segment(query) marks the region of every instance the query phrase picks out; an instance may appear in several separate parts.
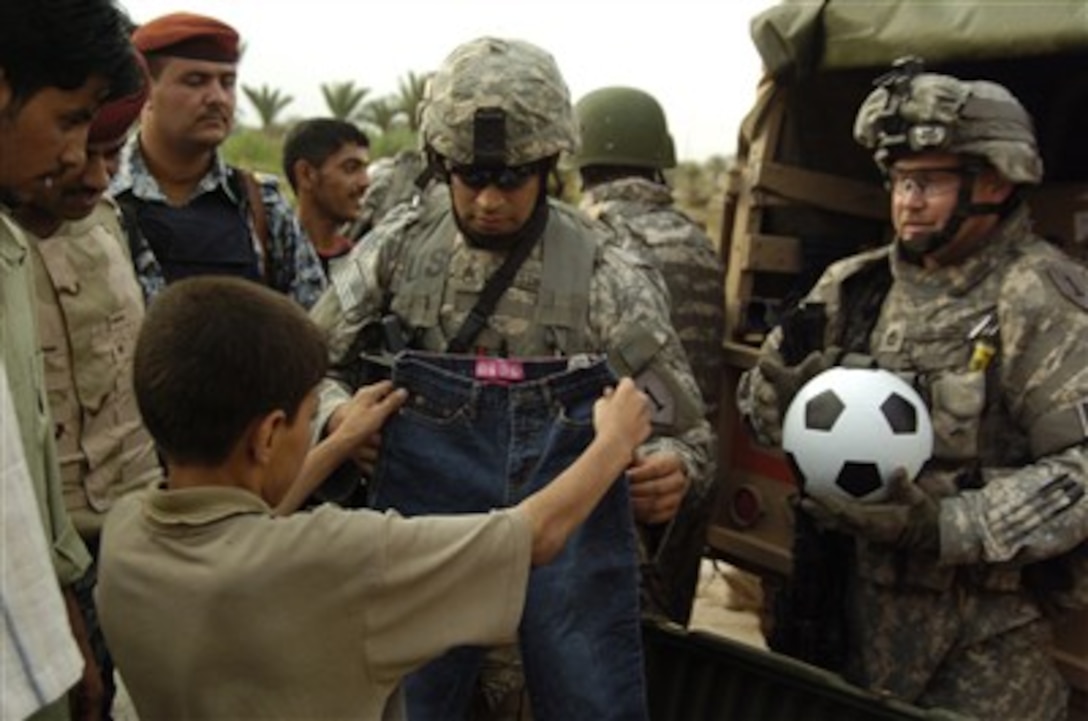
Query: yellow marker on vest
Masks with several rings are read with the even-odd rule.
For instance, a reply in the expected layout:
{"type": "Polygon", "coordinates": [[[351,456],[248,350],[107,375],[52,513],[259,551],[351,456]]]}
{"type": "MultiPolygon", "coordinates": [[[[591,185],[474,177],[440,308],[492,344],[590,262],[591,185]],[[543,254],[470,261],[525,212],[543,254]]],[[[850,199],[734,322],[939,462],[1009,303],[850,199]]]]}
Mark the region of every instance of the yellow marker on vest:
{"type": "Polygon", "coordinates": [[[968,366],[969,371],[982,371],[986,369],[994,356],[996,351],[995,345],[987,340],[983,339],[977,339],[974,344],[972,354],[968,366]]]}

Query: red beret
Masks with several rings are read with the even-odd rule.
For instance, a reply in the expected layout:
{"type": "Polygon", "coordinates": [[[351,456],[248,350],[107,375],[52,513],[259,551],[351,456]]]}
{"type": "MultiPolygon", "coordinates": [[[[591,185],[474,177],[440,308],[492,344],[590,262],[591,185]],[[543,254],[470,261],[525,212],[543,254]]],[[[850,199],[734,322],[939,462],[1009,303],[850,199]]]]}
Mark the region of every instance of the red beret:
{"type": "Polygon", "coordinates": [[[176,57],[221,62],[237,62],[239,58],[239,35],[234,28],[214,18],[185,12],[179,12],[162,16],[143,24],[132,35],[133,44],[144,54],[159,54],[176,57]]]}
{"type": "Polygon", "coordinates": [[[134,53],[137,62],[140,66],[143,80],[140,88],[131,94],[105,103],[100,107],[91,124],[88,135],[88,143],[105,143],[123,139],[139,115],[149,93],[150,77],[146,62],[140,53],[134,53]]]}

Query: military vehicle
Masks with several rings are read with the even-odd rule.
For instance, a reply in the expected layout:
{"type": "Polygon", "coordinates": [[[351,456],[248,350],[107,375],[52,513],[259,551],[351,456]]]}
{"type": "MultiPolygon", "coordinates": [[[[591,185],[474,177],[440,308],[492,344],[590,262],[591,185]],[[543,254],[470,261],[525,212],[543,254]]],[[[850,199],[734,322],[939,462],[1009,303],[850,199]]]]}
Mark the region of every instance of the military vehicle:
{"type": "MultiPolygon", "coordinates": [[[[803,295],[832,260],[889,240],[888,197],[871,155],[852,140],[854,114],[876,79],[903,55],[923,58],[926,70],[999,82],[1011,90],[1032,114],[1045,164],[1045,182],[1029,194],[1038,231],[1083,259],[1088,255],[1088,4],[1083,0],[1054,0],[1044,3],[957,0],[953,2],[890,0],[860,3],[847,0],[787,0],[753,17],[750,32],[765,65],[756,100],[740,129],[738,153],[726,197],[721,246],[726,266],[726,364],[720,420],[722,491],[708,540],[713,553],[760,575],[770,593],[789,572],[792,514],[787,498],[796,490],[790,471],[779,453],[755,445],[739,422],[731,398],[740,374],[755,362],[760,341],[790,303],[803,295]]],[[[1055,653],[1074,689],[1073,718],[1088,719],[1088,611],[1064,620],[1055,653]]]]}

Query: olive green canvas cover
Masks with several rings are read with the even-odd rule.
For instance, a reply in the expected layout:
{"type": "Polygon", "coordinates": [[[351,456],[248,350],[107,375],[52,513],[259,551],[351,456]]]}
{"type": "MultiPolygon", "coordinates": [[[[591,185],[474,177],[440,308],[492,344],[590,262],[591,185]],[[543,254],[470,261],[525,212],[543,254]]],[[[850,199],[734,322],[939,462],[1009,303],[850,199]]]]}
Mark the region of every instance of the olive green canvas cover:
{"type": "Polygon", "coordinates": [[[903,55],[919,55],[932,64],[1037,55],[1057,55],[1088,49],[1088,3],[1082,0],[785,0],[751,19],[751,36],[771,77],[804,77],[818,71],[885,66],[903,55]]]}

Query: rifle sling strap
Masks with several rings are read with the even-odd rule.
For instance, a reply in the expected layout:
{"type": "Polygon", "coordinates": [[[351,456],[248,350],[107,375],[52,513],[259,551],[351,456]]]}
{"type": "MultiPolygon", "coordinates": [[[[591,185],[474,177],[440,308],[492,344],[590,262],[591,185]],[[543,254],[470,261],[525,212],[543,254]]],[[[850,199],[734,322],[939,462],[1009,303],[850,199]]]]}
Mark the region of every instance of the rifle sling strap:
{"type": "Polygon", "coordinates": [[[248,210],[249,217],[253,224],[253,231],[261,245],[263,272],[266,283],[270,285],[273,278],[272,267],[273,261],[270,255],[270,232],[266,209],[262,197],[260,184],[256,177],[250,172],[232,165],[228,170],[230,181],[236,194],[240,189],[244,193],[248,210]]]}

